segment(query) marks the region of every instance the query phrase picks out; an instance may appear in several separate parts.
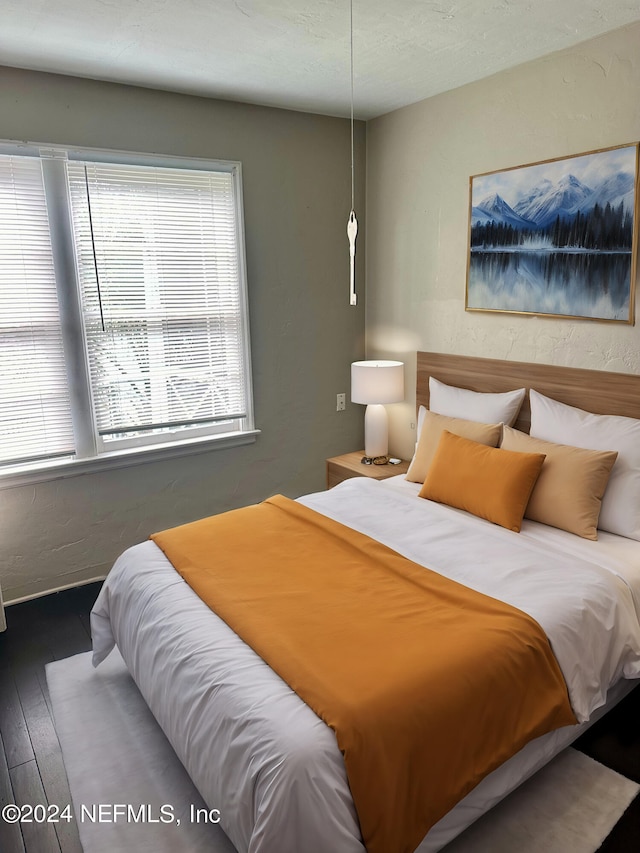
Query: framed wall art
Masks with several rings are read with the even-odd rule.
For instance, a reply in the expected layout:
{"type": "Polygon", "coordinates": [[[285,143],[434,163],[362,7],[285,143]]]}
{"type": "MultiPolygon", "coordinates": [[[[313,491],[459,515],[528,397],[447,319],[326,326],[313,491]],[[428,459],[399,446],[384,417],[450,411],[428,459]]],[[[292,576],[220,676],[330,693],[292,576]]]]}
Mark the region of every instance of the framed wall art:
{"type": "Polygon", "coordinates": [[[466,302],[466,310],[516,313],[634,323],[634,292],[637,250],[638,188],[638,144],[631,144],[471,177],[466,302]]]}

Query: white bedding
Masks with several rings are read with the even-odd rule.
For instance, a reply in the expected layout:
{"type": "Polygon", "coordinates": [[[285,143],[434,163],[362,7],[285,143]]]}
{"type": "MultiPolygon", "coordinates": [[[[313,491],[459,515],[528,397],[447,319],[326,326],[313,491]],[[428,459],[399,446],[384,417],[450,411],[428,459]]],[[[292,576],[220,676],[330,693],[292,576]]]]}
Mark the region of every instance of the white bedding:
{"type": "MultiPolygon", "coordinates": [[[[238,850],[264,853],[364,851],[342,761],[333,732],[194,594],[151,541],[125,551],[109,574],[92,614],[94,664],[99,665],[116,642],[136,683],[206,802],[221,810],[223,827],[238,850]]],[[[300,499],[304,504],[378,539],[411,559],[528,612],[546,631],[567,682],[572,705],[579,720],[587,720],[604,702],[609,688],[622,677],[632,679],[640,676],[640,625],[635,605],[640,601],[640,543],[604,535],[596,544],[534,523],[526,523],[519,535],[463,513],[417,498],[417,488],[398,477],[383,483],[355,477],[328,491],[300,499]]],[[[435,851],[574,737],[576,726],[537,739],[486,779],[428,834],[419,852],[435,851]]]]}

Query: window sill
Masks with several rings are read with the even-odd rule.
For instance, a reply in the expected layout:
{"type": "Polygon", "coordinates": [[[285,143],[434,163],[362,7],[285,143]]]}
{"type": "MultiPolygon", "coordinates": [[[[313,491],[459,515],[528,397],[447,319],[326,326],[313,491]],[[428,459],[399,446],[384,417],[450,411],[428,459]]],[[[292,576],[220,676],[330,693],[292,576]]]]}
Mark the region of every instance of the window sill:
{"type": "Polygon", "coordinates": [[[261,430],[254,429],[241,432],[227,433],[189,439],[182,441],[155,445],[143,448],[138,447],[105,453],[88,459],[75,459],[55,460],[48,463],[37,463],[30,467],[8,468],[0,474],[0,490],[86,474],[138,465],[254,443],[261,430]]]}

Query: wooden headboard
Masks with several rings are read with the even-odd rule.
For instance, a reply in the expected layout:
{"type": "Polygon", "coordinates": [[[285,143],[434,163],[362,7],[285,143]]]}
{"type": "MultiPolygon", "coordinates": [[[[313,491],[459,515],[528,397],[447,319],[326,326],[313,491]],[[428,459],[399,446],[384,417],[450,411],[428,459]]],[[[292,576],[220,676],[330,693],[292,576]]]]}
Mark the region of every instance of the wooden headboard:
{"type": "MultiPolygon", "coordinates": [[[[417,352],[417,405],[429,406],[429,389],[428,382],[430,375],[446,384],[482,392],[503,392],[523,387],[530,388],[561,402],[599,414],[621,415],[640,419],[640,375],[617,373],[549,365],[435,353],[417,352]]],[[[527,432],[531,426],[528,392],[514,427],[527,432]]]]}

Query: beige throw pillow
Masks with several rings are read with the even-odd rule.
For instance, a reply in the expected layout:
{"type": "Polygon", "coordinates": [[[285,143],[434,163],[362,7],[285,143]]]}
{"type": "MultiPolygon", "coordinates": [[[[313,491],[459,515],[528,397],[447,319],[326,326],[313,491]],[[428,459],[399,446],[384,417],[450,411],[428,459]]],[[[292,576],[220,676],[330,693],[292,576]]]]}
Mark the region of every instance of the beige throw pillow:
{"type": "Polygon", "coordinates": [[[486,446],[495,447],[499,444],[502,430],[502,424],[487,424],[441,415],[430,411],[426,411],[415,454],[406,475],[407,481],[423,483],[444,429],[455,435],[475,441],[486,446]]]}
{"type": "Polygon", "coordinates": [[[531,453],[536,452],[544,453],[546,458],[525,512],[525,517],[570,532],[587,539],[596,540],[598,520],[602,501],[611,470],[616,460],[617,451],[594,451],[550,442],[532,437],[509,427],[504,427],[501,447],[508,450],[531,453]]]}

